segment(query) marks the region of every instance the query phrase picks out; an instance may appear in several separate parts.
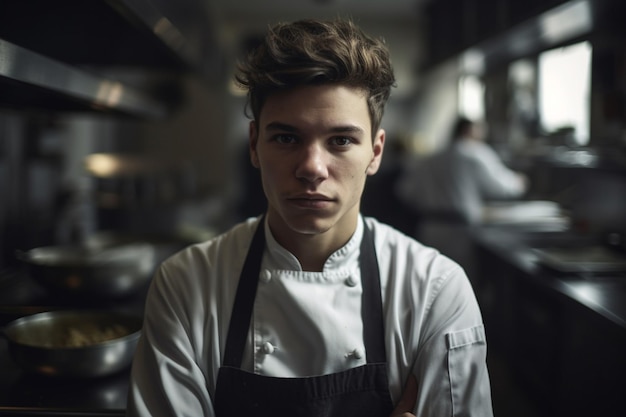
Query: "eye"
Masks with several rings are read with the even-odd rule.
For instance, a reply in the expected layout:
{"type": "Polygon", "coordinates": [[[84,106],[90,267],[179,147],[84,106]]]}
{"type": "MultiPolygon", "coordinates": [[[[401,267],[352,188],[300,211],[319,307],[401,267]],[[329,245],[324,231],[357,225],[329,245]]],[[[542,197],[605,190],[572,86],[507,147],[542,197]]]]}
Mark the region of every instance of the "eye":
{"type": "Polygon", "coordinates": [[[281,144],[292,144],[297,142],[297,137],[291,134],[277,134],[273,136],[273,140],[281,144]]]}
{"type": "Polygon", "coordinates": [[[337,136],[339,137],[334,137],[331,139],[331,143],[336,146],[341,147],[346,147],[354,142],[352,138],[344,136],[337,136]]]}

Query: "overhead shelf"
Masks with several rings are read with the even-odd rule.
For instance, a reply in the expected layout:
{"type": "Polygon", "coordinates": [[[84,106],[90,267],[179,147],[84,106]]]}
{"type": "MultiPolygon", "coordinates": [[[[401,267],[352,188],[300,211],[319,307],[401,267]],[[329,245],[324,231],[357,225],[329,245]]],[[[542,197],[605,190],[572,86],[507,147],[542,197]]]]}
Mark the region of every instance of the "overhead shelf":
{"type": "Polygon", "coordinates": [[[160,74],[178,75],[192,73],[206,79],[211,77],[207,69],[217,61],[208,55],[216,53],[204,1],[197,0],[178,0],[176,9],[158,0],[1,0],[0,8],[0,106],[12,108],[29,108],[66,111],[71,110],[105,111],[142,117],[159,117],[165,114],[169,106],[160,91],[158,96],[154,92],[164,86],[157,85],[160,74]],[[109,74],[121,70],[136,74],[145,74],[144,80],[150,80],[151,84],[130,85],[114,80],[109,74]],[[154,5],[168,11],[167,15],[154,5]]]}
{"type": "Polygon", "coordinates": [[[117,81],[104,78],[64,64],[0,39],[0,105],[17,109],[40,108],[75,111],[82,110],[93,110],[140,117],[155,118],[163,116],[166,112],[165,106],[144,92],[132,88],[117,81]]]}
{"type": "Polygon", "coordinates": [[[484,67],[500,65],[553,48],[583,39],[615,36],[622,40],[625,32],[621,17],[626,10],[626,3],[621,0],[532,0],[521,2],[517,0],[439,0],[428,4],[426,11],[431,23],[427,36],[429,55],[424,63],[426,68],[435,66],[448,59],[461,56],[473,64],[484,67]],[[462,12],[453,16],[448,12],[454,8],[462,12]]]}
{"type": "Polygon", "coordinates": [[[202,68],[203,43],[185,36],[183,30],[168,17],[155,8],[150,0],[1,0],[0,5],[0,38],[53,59],[73,65],[129,66],[151,68],[155,67],[181,70],[202,68]]]}
{"type": "Polygon", "coordinates": [[[590,0],[571,0],[514,27],[497,37],[478,44],[476,48],[470,48],[464,54],[465,62],[473,62],[480,56],[485,61],[483,65],[488,66],[496,65],[501,62],[508,62],[550,48],[566,43],[592,33],[594,26],[594,9],[590,0]]]}

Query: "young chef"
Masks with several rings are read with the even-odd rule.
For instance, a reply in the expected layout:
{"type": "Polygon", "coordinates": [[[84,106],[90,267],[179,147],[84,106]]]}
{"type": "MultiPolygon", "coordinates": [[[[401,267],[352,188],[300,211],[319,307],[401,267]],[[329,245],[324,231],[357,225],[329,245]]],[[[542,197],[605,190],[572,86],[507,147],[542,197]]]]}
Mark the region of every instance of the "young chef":
{"type": "Polygon", "coordinates": [[[146,304],[144,327],[133,364],[127,414],[134,416],[421,416],[492,416],[489,380],[485,362],[486,344],[480,311],[466,275],[456,263],[393,229],[359,213],[366,177],[378,172],[386,136],[379,123],[395,79],[385,44],[366,36],[350,21],[324,22],[309,20],[276,25],[241,67],[237,79],[247,89],[252,118],[248,131],[251,162],[259,170],[269,207],[261,217],[249,219],[212,240],[189,247],[163,263],[153,280],[146,304]]]}

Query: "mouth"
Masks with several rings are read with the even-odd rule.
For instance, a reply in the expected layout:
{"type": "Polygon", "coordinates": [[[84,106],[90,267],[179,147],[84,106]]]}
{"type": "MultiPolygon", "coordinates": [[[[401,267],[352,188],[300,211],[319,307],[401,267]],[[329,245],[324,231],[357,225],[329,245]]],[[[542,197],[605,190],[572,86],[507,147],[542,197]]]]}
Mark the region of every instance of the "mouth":
{"type": "Polygon", "coordinates": [[[292,204],[296,206],[304,208],[321,209],[327,207],[334,202],[334,199],[324,195],[318,194],[303,194],[290,197],[286,200],[292,204]]]}

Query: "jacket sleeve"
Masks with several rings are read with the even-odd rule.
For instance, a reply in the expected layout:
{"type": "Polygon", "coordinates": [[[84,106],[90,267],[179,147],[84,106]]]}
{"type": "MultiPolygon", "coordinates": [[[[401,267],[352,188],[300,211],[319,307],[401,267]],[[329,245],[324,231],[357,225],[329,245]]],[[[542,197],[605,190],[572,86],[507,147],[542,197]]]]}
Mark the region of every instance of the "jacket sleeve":
{"type": "Polygon", "coordinates": [[[469,281],[462,269],[458,268],[435,284],[438,288],[428,309],[416,361],[413,368],[419,387],[418,396],[414,412],[417,416],[424,417],[456,416],[473,417],[493,417],[490,383],[486,362],[486,337],[481,315],[477,302],[469,281]]]}
{"type": "Polygon", "coordinates": [[[526,183],[522,175],[508,168],[500,159],[493,149],[485,145],[476,149],[474,161],[475,163],[476,177],[484,197],[497,199],[502,198],[513,198],[521,196],[526,190],[526,183]]]}
{"type": "Polygon", "coordinates": [[[205,377],[196,360],[192,325],[186,304],[192,298],[188,298],[190,289],[186,289],[177,279],[168,279],[166,268],[162,265],[154,278],[147,298],[142,333],[134,358],[128,396],[127,415],[151,417],[168,416],[200,416],[213,417],[214,412],[205,377]]]}

